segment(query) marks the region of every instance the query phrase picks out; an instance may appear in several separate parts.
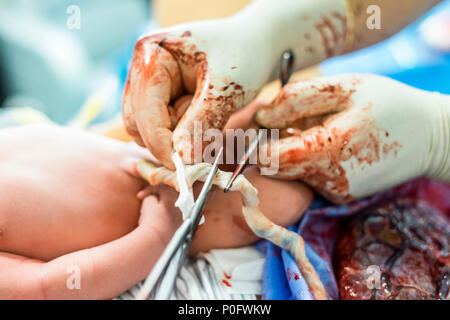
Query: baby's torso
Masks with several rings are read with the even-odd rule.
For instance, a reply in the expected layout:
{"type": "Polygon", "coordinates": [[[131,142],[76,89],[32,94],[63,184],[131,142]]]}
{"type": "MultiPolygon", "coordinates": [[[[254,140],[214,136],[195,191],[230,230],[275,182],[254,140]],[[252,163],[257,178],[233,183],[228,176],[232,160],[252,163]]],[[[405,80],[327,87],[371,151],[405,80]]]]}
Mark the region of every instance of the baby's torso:
{"type": "Polygon", "coordinates": [[[98,161],[105,164],[100,166],[96,162],[82,157],[76,151],[66,150],[59,150],[51,155],[34,151],[40,146],[26,146],[6,147],[0,140],[0,154],[7,155],[0,160],[0,250],[43,260],[50,260],[63,254],[105,243],[123,236],[136,227],[139,215],[140,203],[135,194],[144,186],[142,182],[122,171],[113,160],[108,162],[99,151],[98,161]]]}

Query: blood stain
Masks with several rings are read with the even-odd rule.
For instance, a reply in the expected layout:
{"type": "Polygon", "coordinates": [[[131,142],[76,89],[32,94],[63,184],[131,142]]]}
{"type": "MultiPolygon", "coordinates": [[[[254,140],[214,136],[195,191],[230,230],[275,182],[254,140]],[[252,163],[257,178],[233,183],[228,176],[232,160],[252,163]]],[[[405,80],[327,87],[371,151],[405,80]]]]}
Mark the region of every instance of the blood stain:
{"type": "Polygon", "coordinates": [[[222,282],[223,283],[228,287],[232,287],[232,286],[227,280],[223,279],[222,282]]]}

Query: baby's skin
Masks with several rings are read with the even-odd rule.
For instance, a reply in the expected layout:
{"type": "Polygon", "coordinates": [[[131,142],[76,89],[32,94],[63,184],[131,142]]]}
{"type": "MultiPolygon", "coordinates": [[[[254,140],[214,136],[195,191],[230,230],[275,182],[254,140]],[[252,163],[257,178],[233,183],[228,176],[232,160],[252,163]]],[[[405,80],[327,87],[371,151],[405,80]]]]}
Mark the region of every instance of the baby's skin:
{"type": "MultiPolygon", "coordinates": [[[[114,297],[146,277],[181,222],[181,212],[173,205],[178,195],[176,191],[167,186],[152,187],[147,197],[143,200],[136,195],[148,185],[136,175],[134,168],[135,161],[142,158],[155,161],[148,151],[131,144],[121,142],[76,130],[52,126],[27,126],[0,131],[0,278],[0,299],[105,299],[114,297]],[[68,286],[68,279],[74,275],[80,275],[80,289],[68,286]]],[[[206,223],[199,227],[192,247],[191,254],[216,248],[234,248],[254,243],[257,239],[246,225],[242,215],[240,195],[236,193],[224,194],[222,190],[214,189],[205,210],[206,223]]],[[[256,167],[250,167],[244,174],[259,191],[262,211],[274,222],[285,226],[297,222],[311,201],[312,193],[300,183],[279,181],[260,176],[256,167]]],[[[199,191],[201,184],[197,184],[194,190],[199,191]]]]}

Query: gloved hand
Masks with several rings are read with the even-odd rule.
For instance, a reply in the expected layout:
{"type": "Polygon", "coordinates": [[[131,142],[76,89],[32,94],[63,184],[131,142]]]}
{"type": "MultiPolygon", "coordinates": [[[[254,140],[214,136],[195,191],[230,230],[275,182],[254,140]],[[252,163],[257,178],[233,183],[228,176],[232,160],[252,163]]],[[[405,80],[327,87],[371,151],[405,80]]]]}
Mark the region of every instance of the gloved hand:
{"type": "Polygon", "coordinates": [[[367,9],[373,2],[369,0],[254,0],[250,5],[236,15],[226,19],[206,21],[176,26],[141,39],[136,45],[133,59],[124,94],[123,107],[124,121],[128,131],[140,145],[144,145],[167,167],[174,169],[170,155],[173,148],[178,152],[185,163],[192,163],[203,159],[194,159],[195,141],[203,150],[202,134],[194,134],[195,123],[202,124],[203,133],[210,128],[222,129],[233,112],[251,101],[266,82],[278,78],[281,54],[286,50],[291,50],[295,58],[293,69],[298,70],[315,64],[328,58],[372,44],[398,31],[441,0],[418,0],[378,1],[384,17],[382,30],[367,29],[367,9]],[[398,16],[399,9],[403,14],[398,16]]]}
{"type": "Polygon", "coordinates": [[[178,152],[185,163],[193,163],[194,141],[194,130],[195,120],[202,124],[202,130],[213,128],[222,129],[232,113],[252,100],[264,84],[278,77],[281,55],[287,49],[293,49],[295,56],[295,69],[311,65],[328,57],[343,52],[346,38],[345,1],[334,1],[258,0],[236,15],[226,19],[206,21],[176,26],[142,38],[136,44],[124,94],[123,113],[126,128],[139,144],[144,145],[168,168],[174,168],[171,159],[172,147],[178,152]],[[328,34],[329,27],[334,33],[328,34]]]}
{"type": "Polygon", "coordinates": [[[427,92],[413,88],[387,78],[369,75],[344,75],[287,84],[272,104],[258,111],[255,117],[255,122],[264,127],[284,129],[280,132],[282,138],[273,145],[279,153],[279,170],[276,176],[287,179],[301,179],[334,202],[343,203],[372,194],[413,178],[424,175],[431,178],[450,182],[450,96],[427,92]]]}

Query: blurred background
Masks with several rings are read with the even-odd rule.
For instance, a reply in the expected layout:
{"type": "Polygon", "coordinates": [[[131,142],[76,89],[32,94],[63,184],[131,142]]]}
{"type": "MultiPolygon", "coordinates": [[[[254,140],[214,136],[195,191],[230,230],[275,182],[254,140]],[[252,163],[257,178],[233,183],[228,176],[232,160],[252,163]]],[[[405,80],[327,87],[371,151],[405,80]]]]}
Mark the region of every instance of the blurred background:
{"type": "MultiPolygon", "coordinates": [[[[37,122],[49,122],[80,127],[100,127],[106,123],[120,123],[121,96],[129,62],[135,41],[144,33],[157,28],[194,20],[228,16],[246,6],[251,0],[78,0],[0,0],[0,127],[37,122]]],[[[307,77],[312,75],[360,72],[382,74],[423,89],[450,94],[450,0],[446,0],[422,18],[394,37],[368,49],[330,60],[305,72],[298,73],[295,77],[307,77]]],[[[265,89],[267,100],[275,95],[278,84],[265,89]]]]}

